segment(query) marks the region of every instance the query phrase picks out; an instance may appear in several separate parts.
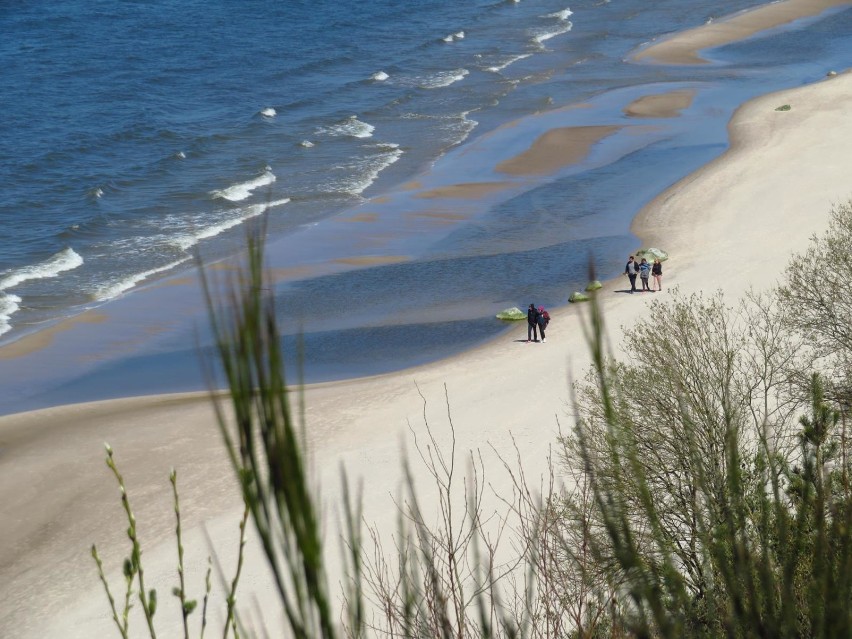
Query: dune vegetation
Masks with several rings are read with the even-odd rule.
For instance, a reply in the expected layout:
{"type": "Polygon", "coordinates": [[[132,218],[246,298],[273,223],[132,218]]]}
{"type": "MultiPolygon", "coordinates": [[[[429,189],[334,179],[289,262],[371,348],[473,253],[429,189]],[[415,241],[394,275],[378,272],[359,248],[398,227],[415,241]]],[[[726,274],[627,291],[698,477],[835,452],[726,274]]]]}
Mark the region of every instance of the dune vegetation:
{"type": "MultiPolygon", "coordinates": [[[[604,321],[593,291],[582,312],[594,366],[571,385],[573,402],[543,490],[531,485],[510,459],[503,462],[516,488],[498,513],[487,507],[485,465],[478,453],[455,451],[454,441],[438,438],[429,426],[417,449],[435,484],[405,487],[393,540],[362,520],[357,489],[346,490],[344,593],[331,592],[324,539],[305,463],[304,422],[299,389],[289,386],[281,353],[273,291],[264,281],[263,228],[258,224],[249,235],[245,269],[231,280],[227,294],[205,287],[221,366],[228,383],[227,398],[215,394],[222,438],[245,502],[240,543],[244,547],[246,526],[253,525],[272,574],[287,627],[268,634],[305,638],[360,637],[839,637],[852,635],[852,531],[848,422],[852,400],[852,302],[846,291],[852,257],[852,201],[835,207],[828,230],[787,261],[786,285],[730,302],[720,293],[678,295],[651,304],[645,317],[624,328],[624,344],[612,350],[604,338],[604,321]],[[438,491],[438,526],[419,507],[418,491],[438,491]]],[[[185,583],[177,475],[171,475],[176,518],[177,583],[168,602],[146,587],[141,549],[129,496],[111,449],[106,460],[117,481],[128,521],[129,550],[121,593],[115,594],[94,546],[92,550],[119,635],[130,637],[131,607],[141,608],[150,637],[156,637],[157,607],[180,606],[185,637],[204,636],[209,616],[210,570],[200,600],[191,598],[185,583]]],[[[237,598],[241,561],[226,586],[223,636],[254,636],[251,612],[237,598]]]]}

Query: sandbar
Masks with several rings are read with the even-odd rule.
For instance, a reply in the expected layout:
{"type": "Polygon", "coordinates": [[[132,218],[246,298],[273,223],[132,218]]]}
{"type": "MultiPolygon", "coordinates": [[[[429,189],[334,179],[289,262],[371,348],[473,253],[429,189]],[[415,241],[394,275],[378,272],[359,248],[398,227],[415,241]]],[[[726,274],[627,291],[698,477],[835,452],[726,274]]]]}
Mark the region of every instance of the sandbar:
{"type": "Polygon", "coordinates": [[[671,118],[679,116],[682,111],[690,106],[695,94],[694,90],[679,90],[658,94],[654,94],[641,97],[632,102],[624,108],[624,112],[628,117],[651,118],[671,118]]]}
{"type": "Polygon", "coordinates": [[[592,126],[564,127],[549,130],[537,138],[526,151],[497,165],[496,171],[516,176],[548,175],[566,166],[579,162],[585,158],[595,144],[618,131],[622,127],[610,125],[592,126]]]}
{"type": "Polygon", "coordinates": [[[764,31],[785,25],[798,19],[815,16],[830,8],[849,5],[849,0],[783,0],[768,4],[685,31],[679,31],[670,37],[666,37],[640,50],[631,57],[638,61],[685,65],[704,64],[708,61],[699,55],[700,51],[743,40],[764,31]]]}

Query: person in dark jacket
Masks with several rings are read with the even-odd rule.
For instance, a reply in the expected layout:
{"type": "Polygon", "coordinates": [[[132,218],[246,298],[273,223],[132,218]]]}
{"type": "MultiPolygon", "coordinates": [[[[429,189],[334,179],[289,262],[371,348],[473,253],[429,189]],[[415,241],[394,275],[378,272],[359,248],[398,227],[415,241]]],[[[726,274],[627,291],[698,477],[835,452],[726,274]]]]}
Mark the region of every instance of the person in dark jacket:
{"type": "Polygon", "coordinates": [[[638,264],[634,260],[634,256],[630,255],[628,260],[626,264],[624,273],[628,276],[631,286],[630,294],[636,291],[636,279],[638,272],[638,264]]]}
{"type": "Polygon", "coordinates": [[[534,341],[538,342],[537,333],[539,314],[534,304],[530,304],[528,308],[527,318],[528,320],[528,336],[527,343],[534,341]]]}
{"type": "Polygon", "coordinates": [[[540,332],[541,338],[542,343],[546,342],[545,334],[545,330],[549,322],[550,318],[549,313],[542,307],[538,307],[538,327],[540,332]]]}

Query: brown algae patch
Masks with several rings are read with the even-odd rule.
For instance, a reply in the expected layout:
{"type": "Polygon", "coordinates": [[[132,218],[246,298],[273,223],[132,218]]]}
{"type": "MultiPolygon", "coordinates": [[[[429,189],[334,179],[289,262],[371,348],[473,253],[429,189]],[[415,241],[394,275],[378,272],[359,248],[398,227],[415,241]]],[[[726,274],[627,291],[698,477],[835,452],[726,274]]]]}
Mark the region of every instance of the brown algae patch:
{"type": "Polygon", "coordinates": [[[567,166],[579,162],[587,156],[593,145],[620,130],[621,126],[609,125],[565,127],[550,130],[538,137],[526,151],[497,165],[496,171],[516,176],[547,175],[567,166]]]}
{"type": "Polygon", "coordinates": [[[423,211],[410,214],[411,217],[416,218],[424,218],[436,220],[455,221],[459,221],[467,219],[469,216],[459,213],[444,211],[423,211]]]}
{"type": "Polygon", "coordinates": [[[159,281],[154,283],[150,287],[151,289],[172,287],[179,286],[192,286],[198,284],[198,278],[194,277],[178,277],[159,281]]]}
{"type": "Polygon", "coordinates": [[[285,281],[304,279],[321,274],[316,267],[310,266],[296,266],[292,267],[281,267],[271,268],[267,270],[267,274],[271,281],[277,283],[285,281]]]}
{"type": "Polygon", "coordinates": [[[425,199],[447,198],[464,199],[477,199],[490,194],[510,187],[511,183],[501,182],[481,182],[479,183],[464,183],[440,187],[419,193],[414,197],[425,199]]]}
{"type": "Polygon", "coordinates": [[[695,94],[695,90],[678,90],[666,93],[643,96],[632,102],[623,109],[624,113],[629,117],[652,118],[669,118],[678,117],[682,111],[690,106],[695,94]]]}
{"type": "Polygon", "coordinates": [[[378,219],[378,214],[372,213],[363,213],[343,218],[339,218],[339,221],[346,222],[376,222],[378,219]]]}
{"type": "Polygon", "coordinates": [[[7,345],[0,347],[0,359],[13,359],[29,355],[45,348],[52,343],[56,335],[70,330],[80,324],[99,324],[108,320],[105,314],[88,311],[78,316],[67,319],[47,328],[25,336],[7,345]]]}
{"type": "Polygon", "coordinates": [[[409,256],[397,255],[387,255],[383,256],[362,256],[346,258],[339,258],[332,261],[334,262],[354,266],[372,266],[405,262],[409,260],[409,256]]]}
{"type": "Polygon", "coordinates": [[[698,27],[677,33],[645,48],[633,55],[633,60],[685,65],[706,64],[707,60],[698,55],[699,51],[720,46],[745,39],[759,32],[775,28],[805,17],[814,16],[830,8],[848,4],[848,0],[783,0],[779,2],[763,5],[751,10],[698,27]]]}

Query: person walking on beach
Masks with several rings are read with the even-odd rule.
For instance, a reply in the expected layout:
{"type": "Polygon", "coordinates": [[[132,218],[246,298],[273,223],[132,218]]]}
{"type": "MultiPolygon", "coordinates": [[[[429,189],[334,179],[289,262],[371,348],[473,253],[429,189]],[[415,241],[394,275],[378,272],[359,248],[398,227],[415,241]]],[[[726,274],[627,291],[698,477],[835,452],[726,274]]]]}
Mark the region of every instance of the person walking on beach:
{"type": "Polygon", "coordinates": [[[656,258],[653,263],[652,267],[651,272],[656,284],[656,291],[662,291],[662,267],[660,259],[656,258]]]}
{"type": "Polygon", "coordinates": [[[546,342],[545,331],[546,328],[549,323],[550,319],[549,313],[542,307],[538,307],[538,327],[540,332],[542,344],[546,342]]]}
{"type": "Polygon", "coordinates": [[[651,289],[649,285],[649,280],[651,269],[651,265],[647,262],[646,258],[642,258],[638,268],[642,286],[642,291],[645,292],[646,291],[651,292],[651,289]]]}
{"type": "Polygon", "coordinates": [[[636,285],[635,287],[636,278],[638,271],[638,266],[634,260],[634,256],[630,255],[628,259],[624,272],[628,277],[630,281],[631,287],[630,293],[636,292],[636,285]]]}
{"type": "Polygon", "coordinates": [[[527,343],[534,341],[538,342],[537,330],[539,314],[534,304],[529,304],[527,316],[528,322],[528,336],[527,343]]]}

